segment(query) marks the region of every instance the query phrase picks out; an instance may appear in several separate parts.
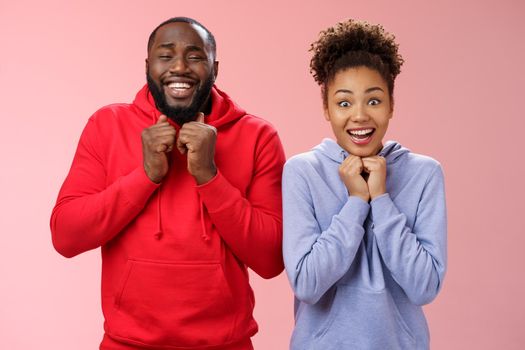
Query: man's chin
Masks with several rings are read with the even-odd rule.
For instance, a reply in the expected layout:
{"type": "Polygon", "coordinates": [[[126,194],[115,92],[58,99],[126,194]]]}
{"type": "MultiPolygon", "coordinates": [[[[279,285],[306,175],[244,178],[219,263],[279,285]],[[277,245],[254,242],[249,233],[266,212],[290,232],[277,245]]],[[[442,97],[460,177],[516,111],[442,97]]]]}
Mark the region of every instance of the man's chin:
{"type": "Polygon", "coordinates": [[[167,106],[174,109],[185,109],[190,108],[194,99],[194,94],[191,95],[185,98],[178,98],[176,99],[169,95],[165,93],[164,96],[166,103],[167,106]]]}
{"type": "Polygon", "coordinates": [[[163,114],[164,114],[170,119],[178,124],[182,126],[184,123],[188,122],[195,121],[198,111],[199,110],[194,108],[188,107],[174,107],[170,106],[162,110],[163,114]]]}

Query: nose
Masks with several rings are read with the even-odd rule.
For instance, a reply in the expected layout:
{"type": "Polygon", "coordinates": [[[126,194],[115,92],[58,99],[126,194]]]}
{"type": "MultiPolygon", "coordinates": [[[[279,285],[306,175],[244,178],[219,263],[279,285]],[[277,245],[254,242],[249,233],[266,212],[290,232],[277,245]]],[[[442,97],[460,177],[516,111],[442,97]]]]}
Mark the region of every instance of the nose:
{"type": "Polygon", "coordinates": [[[182,57],[175,57],[172,61],[169,67],[169,69],[170,73],[175,74],[182,74],[187,72],[188,70],[188,66],[186,60],[182,57]]]}
{"type": "Polygon", "coordinates": [[[354,122],[359,123],[368,121],[371,118],[368,114],[365,106],[361,104],[356,104],[353,112],[351,116],[351,120],[354,122]]]}

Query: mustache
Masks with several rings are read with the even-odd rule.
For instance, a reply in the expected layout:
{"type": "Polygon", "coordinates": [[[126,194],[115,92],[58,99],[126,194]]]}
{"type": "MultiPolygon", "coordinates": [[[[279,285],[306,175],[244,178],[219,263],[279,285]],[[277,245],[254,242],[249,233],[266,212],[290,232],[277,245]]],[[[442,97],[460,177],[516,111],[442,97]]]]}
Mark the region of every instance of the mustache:
{"type": "Polygon", "coordinates": [[[196,83],[200,80],[198,79],[197,79],[193,76],[190,74],[186,73],[180,74],[176,73],[174,74],[170,74],[166,76],[161,79],[161,83],[164,83],[171,78],[184,78],[196,83]]]}

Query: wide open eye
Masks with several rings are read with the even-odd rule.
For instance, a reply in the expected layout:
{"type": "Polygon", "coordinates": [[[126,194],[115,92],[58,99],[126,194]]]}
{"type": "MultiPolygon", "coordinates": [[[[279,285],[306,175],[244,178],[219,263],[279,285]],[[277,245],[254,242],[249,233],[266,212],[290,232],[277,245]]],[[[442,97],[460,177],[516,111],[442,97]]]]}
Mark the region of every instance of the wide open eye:
{"type": "Polygon", "coordinates": [[[349,107],[352,105],[347,101],[342,101],[337,104],[341,107],[347,108],[345,107],[349,107]]]}
{"type": "Polygon", "coordinates": [[[374,106],[379,104],[382,102],[378,99],[371,99],[370,101],[369,99],[368,105],[370,105],[374,106]]]}

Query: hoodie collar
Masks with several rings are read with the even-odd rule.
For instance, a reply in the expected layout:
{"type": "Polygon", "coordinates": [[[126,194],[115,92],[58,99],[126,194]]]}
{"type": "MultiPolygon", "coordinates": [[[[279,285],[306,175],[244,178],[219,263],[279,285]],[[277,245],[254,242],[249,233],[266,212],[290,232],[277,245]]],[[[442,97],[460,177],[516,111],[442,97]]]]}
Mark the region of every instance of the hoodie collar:
{"type": "MultiPolygon", "coordinates": [[[[212,88],[210,95],[212,103],[212,108],[210,114],[205,116],[205,122],[217,128],[230,122],[238,119],[247,113],[244,110],[232,101],[232,99],[215,85],[212,88]]],[[[137,94],[133,103],[136,106],[148,116],[154,124],[156,122],[161,114],[161,113],[156,107],[153,97],[146,83],[137,94]]],[[[180,128],[177,124],[173,123],[176,128],[180,128]]]]}
{"type": "MultiPolygon", "coordinates": [[[[325,138],[321,143],[312,150],[320,152],[334,161],[340,164],[348,157],[349,153],[337,144],[337,142],[329,138],[325,138]]],[[[403,155],[410,151],[395,141],[387,141],[381,150],[378,155],[383,156],[387,160],[387,164],[393,163],[399,159],[403,155]]]]}

